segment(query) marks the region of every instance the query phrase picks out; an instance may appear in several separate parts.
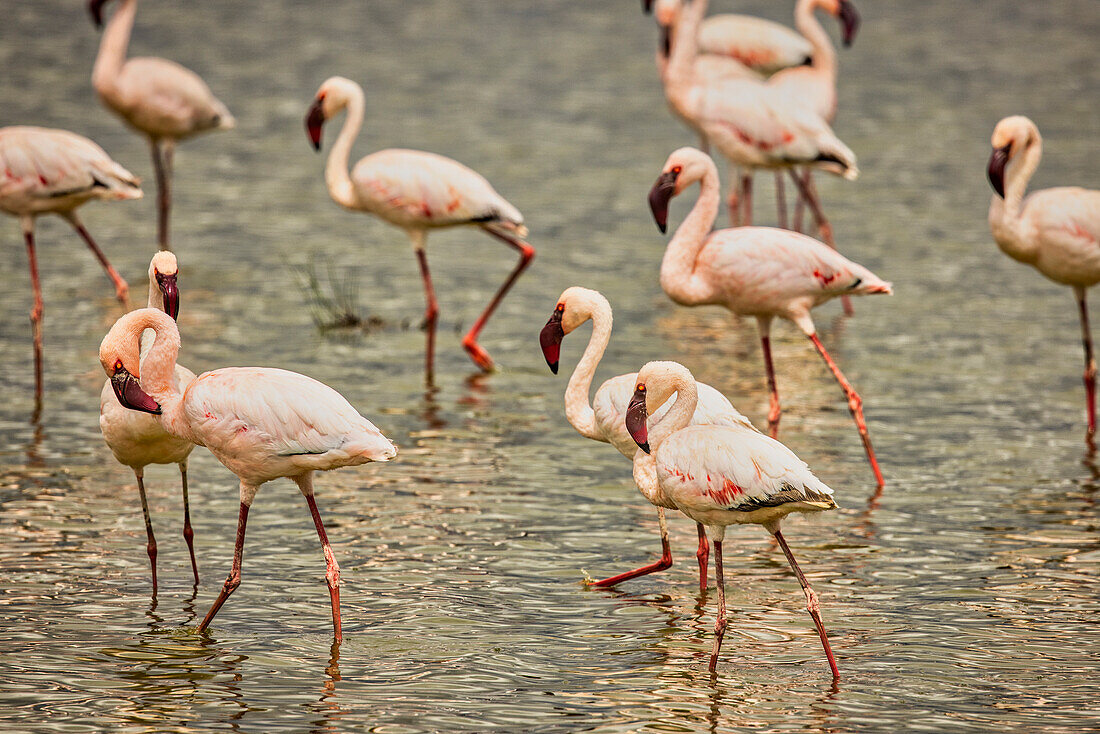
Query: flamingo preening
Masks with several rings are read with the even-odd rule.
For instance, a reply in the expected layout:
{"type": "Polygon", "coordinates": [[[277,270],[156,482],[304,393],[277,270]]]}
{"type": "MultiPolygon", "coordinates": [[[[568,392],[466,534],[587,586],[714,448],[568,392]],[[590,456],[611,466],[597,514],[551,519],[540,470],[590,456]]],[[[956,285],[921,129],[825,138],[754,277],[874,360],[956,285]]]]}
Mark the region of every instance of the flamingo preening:
{"type": "Polygon", "coordinates": [[[142,196],[139,179],[107,155],[97,144],[86,138],[64,130],[24,126],[0,127],[0,211],[19,218],[27,251],[34,301],[31,316],[34,348],[35,398],[34,419],[40,415],[43,398],[42,322],[44,309],[38,270],[34,220],[41,214],[55,214],[68,221],[92,251],[114,284],[117,298],[124,307],[128,307],[128,285],[110,263],[84,226],[75,209],[93,199],[136,199],[142,196]]]}
{"type": "MultiPolygon", "coordinates": [[[[630,460],[638,450],[624,423],[627,406],[634,389],[635,373],[619,375],[603,382],[589,404],[589,393],[594,374],[608,343],[612,327],[612,310],[606,298],[597,291],[572,286],[562,293],[549,320],[540,333],[540,344],[548,366],[557,375],[561,340],[590,319],[593,325],[589,342],[568,383],[565,394],[566,416],[572,426],[584,437],[611,444],[630,460]]],[[[750,421],[733,407],[721,393],[706,384],[698,383],[699,401],[692,418],[694,424],[740,425],[756,431],[750,421]]],[[[654,503],[657,507],[663,554],[658,562],[591,583],[598,587],[610,587],[627,580],[669,568],[672,560],[665,515],[666,506],[654,503]]],[[[709,547],[701,523],[698,527],[699,546],[697,552],[700,591],[706,590],[709,547]]],[[[656,413],[652,420],[660,421],[664,413],[656,413]]]]}
{"type": "Polygon", "coordinates": [[[669,200],[697,182],[701,185],[698,200],[670,240],[660,268],[660,285],[673,301],[682,305],[719,304],[736,314],[756,317],[759,328],[770,396],[768,426],[771,437],[777,436],[781,411],[770,348],[770,324],[775,317],[785,318],[795,323],[813,343],[844,392],[879,488],[884,485],[863,415],[862,399],[844,376],[818,337],[810,309],[840,295],[890,294],[892,285],[815,239],[793,231],[763,227],[744,227],[711,231],[718,212],[720,193],[717,169],[710,157],[695,148],[681,148],[671,154],[649,195],[649,203],[659,229],[666,231],[669,200]]]}
{"type": "MultiPolygon", "coordinates": [[[[138,57],[127,59],[126,55],[137,8],[137,0],[122,0],[103,33],[92,76],[92,84],[104,104],[132,127],[149,139],[158,192],[158,242],[161,250],[170,249],[168,230],[174,149],[177,142],[206,131],[233,128],[236,122],[224,104],[217,99],[198,75],[175,62],[157,57],[138,57]]],[[[104,5],[110,0],[89,0],[88,7],[96,26],[102,27],[104,5]]]]}
{"type": "Polygon", "coordinates": [[[358,83],[335,75],[322,84],[306,117],[306,130],[315,149],[320,150],[323,124],[346,108],[347,117],[328,158],[325,171],[326,186],[334,201],[347,209],[370,213],[406,231],[419,263],[427,301],[425,324],[427,332],[426,377],[431,384],[434,371],[434,345],[438,308],[424,247],[429,229],[459,226],[476,226],[520,252],[520,261],[464,337],[463,346],[476,365],[487,372],[495,366],[492,359],[476,338],[511,286],[532,260],[536,250],[523,239],[528,234],[520,212],[494,190],[487,180],[478,173],[452,159],[432,153],[405,149],[384,149],[362,158],[348,175],[350,150],[364,120],[365,97],[358,83]]]}
{"type": "Polygon", "coordinates": [[[1042,139],[1036,125],[1025,116],[1013,116],[1002,119],[996,126],[992,136],[993,151],[988,166],[988,176],[994,190],[988,217],[993,236],[1000,249],[1015,260],[1031,265],[1049,279],[1074,289],[1078,305],[1085,356],[1084,378],[1087,407],[1087,444],[1093,449],[1096,430],[1096,363],[1094,358],[1086,297],[1087,289],[1100,281],[1100,191],[1074,187],[1057,187],[1026,194],[1027,185],[1039,165],[1042,154],[1042,139]]]}
{"type": "Polygon", "coordinates": [[[709,670],[715,672],[726,624],[722,547],[726,526],[734,524],[761,524],[775,537],[800,583],[835,680],[840,675],[821,619],[818,599],[798,565],[781,532],[780,521],[791,512],[814,512],[836,509],[832,490],[812,474],[807,466],[783,444],[745,426],[689,425],[698,400],[696,384],[689,370],[676,362],[649,362],[636,374],[636,385],[624,421],[641,451],[635,459],[635,477],[644,493],[679,510],[704,526],[713,544],[719,606],[709,670]],[[663,406],[675,393],[676,401],[657,425],[647,425],[647,418],[663,406]]]}
{"type": "MultiPolygon", "coordinates": [[[[167,433],[152,415],[123,407],[115,395],[111,381],[107,379],[101,391],[99,425],[104,439],[117,461],[133,470],[137,481],[147,535],[147,548],[152,572],[153,594],[157,594],[157,546],[153,530],[143,478],[145,465],[154,464],[177,464],[180,470],[184,512],[184,537],[188,546],[195,584],[200,583],[193,543],[193,531],[190,520],[187,478],[187,460],[195,444],[167,433]]],[[[159,309],[175,319],[179,311],[178,264],[173,253],[161,251],[154,255],[149,267],[149,285],[148,308],[159,309]]],[[[183,391],[195,377],[193,372],[177,364],[174,371],[173,380],[177,390],[183,391]]]]}
{"type": "Polygon", "coordinates": [[[398,449],[334,389],[302,374],[274,368],[225,368],[201,374],[180,392],[174,373],[181,338],[173,318],[158,310],[147,308],[130,312],[118,320],[100,344],[100,360],[119,402],[128,408],[156,415],[161,426],[168,434],[205,447],[240,479],[240,507],[232,569],[220,593],[197,629],[201,632],[207,628],[222,605],[240,584],[245,530],[249,509],[261,484],[282,477],[293,479],[306,499],[324,552],[335,640],[342,640],[339,594],[340,572],[314,499],[313,472],[393,459],[398,449]],[[139,355],[143,330],[152,329],[156,335],[143,360],[139,355]]]}

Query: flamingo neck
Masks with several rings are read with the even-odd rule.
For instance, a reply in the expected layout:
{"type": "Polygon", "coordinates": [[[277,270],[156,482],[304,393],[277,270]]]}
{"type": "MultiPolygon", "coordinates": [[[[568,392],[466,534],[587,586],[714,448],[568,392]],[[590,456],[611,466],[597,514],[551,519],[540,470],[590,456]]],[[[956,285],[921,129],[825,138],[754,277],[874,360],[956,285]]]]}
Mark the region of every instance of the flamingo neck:
{"type": "MultiPolygon", "coordinates": [[[[707,0],[694,0],[682,9],[673,33],[672,50],[667,67],[667,79],[670,86],[670,95],[678,97],[688,92],[694,81],[693,68],[698,52],[698,38],[701,24],[707,8],[707,0]]],[[[677,104],[683,104],[683,100],[677,99],[677,104]]]]}
{"type": "Polygon", "coordinates": [[[93,69],[92,78],[93,87],[100,93],[112,89],[125,61],[128,46],[136,14],[137,0],[122,0],[121,4],[109,20],[101,38],[100,46],[93,69]]]}
{"type": "Polygon", "coordinates": [[[660,421],[648,431],[648,441],[654,453],[662,442],[672,434],[688,426],[691,422],[698,404],[698,389],[695,380],[677,372],[671,375],[671,381],[676,393],[675,401],[670,409],[660,421]]]}
{"type": "MultiPolygon", "coordinates": [[[[163,295],[157,283],[154,275],[150,273],[149,280],[149,287],[147,307],[161,311],[164,311],[163,295]]],[[[154,331],[151,329],[145,329],[142,334],[140,345],[140,364],[144,366],[144,361],[147,354],[152,345],[154,337],[154,331]]]]}
{"type": "Polygon", "coordinates": [[[360,131],[364,120],[365,106],[364,96],[360,88],[347,89],[346,117],[344,124],[330,152],[325,171],[325,181],[331,197],[339,204],[347,208],[356,208],[357,200],[349,173],[349,159],[352,146],[360,131]]]}
{"type": "Polygon", "coordinates": [[[174,376],[180,345],[180,336],[173,319],[162,312],[154,312],[137,322],[138,335],[150,328],[154,334],[151,346],[142,358],[140,380],[141,388],[160,405],[162,411],[158,421],[166,431],[174,436],[200,444],[193,434],[183,411],[182,396],[174,380],[174,376]]]}
{"type": "Polygon", "coordinates": [[[816,71],[822,72],[835,82],[837,71],[836,51],[830,38],[815,15],[818,0],[800,0],[796,6],[795,13],[795,25],[800,34],[804,36],[810,43],[813,49],[811,67],[816,71]]]}
{"type": "Polygon", "coordinates": [[[711,294],[710,285],[695,272],[696,262],[716,219],[720,201],[719,181],[717,169],[709,158],[707,169],[700,183],[699,197],[691,211],[678,228],[668,245],[660,268],[660,285],[672,300],[682,305],[692,305],[705,302],[711,294]]]}
{"type": "Polygon", "coordinates": [[[589,398],[589,394],[595,371],[607,347],[612,329],[612,314],[609,306],[597,303],[589,312],[593,326],[591,335],[582,357],[571,375],[565,394],[565,409],[567,418],[572,426],[582,435],[591,439],[607,442],[607,438],[599,428],[589,398]]]}
{"type": "Polygon", "coordinates": [[[1020,159],[1011,161],[1007,167],[1005,178],[1005,212],[1007,217],[1014,220],[1020,217],[1022,202],[1026,194],[1027,186],[1038,167],[1042,156],[1042,143],[1035,132],[1036,136],[1033,143],[1029,145],[1020,159]]]}

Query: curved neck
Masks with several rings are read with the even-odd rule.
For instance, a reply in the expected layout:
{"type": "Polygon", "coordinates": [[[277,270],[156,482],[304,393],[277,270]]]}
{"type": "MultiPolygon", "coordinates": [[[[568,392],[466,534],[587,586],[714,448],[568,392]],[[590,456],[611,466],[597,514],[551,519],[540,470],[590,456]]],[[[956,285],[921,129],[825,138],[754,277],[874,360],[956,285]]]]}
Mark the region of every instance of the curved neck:
{"type": "Polygon", "coordinates": [[[698,39],[701,23],[706,11],[707,0],[693,0],[682,8],[673,33],[672,50],[667,69],[668,80],[679,87],[687,87],[692,80],[693,67],[698,51],[698,39]]]}
{"type": "Polygon", "coordinates": [[[111,87],[118,76],[124,63],[136,13],[137,0],[122,0],[121,4],[109,21],[103,33],[92,76],[93,87],[99,92],[111,87]]]}
{"type": "Polygon", "coordinates": [[[356,203],[353,185],[349,175],[349,159],[352,146],[361,129],[364,118],[365,103],[362,91],[356,88],[348,91],[345,122],[330,152],[325,171],[325,180],[331,197],[342,206],[353,208],[356,203]]]}
{"type": "Polygon", "coordinates": [[[154,332],[153,342],[141,361],[140,385],[161,407],[162,411],[159,420],[163,428],[172,435],[197,443],[188,423],[183,414],[182,396],[174,380],[174,376],[180,345],[180,336],[173,320],[161,311],[136,321],[137,338],[148,328],[154,332]]]}
{"type": "Polygon", "coordinates": [[[606,349],[612,328],[612,315],[609,307],[599,303],[591,312],[590,316],[593,324],[591,336],[582,357],[571,375],[565,394],[565,409],[567,418],[572,426],[581,434],[589,438],[606,442],[607,438],[600,430],[589,400],[589,394],[595,371],[606,349]]]}
{"type": "Polygon", "coordinates": [[[698,398],[697,384],[694,379],[689,379],[679,374],[673,374],[671,380],[676,392],[675,402],[663,418],[648,433],[648,441],[654,452],[667,437],[689,425],[697,408],[698,398]]]}
{"type": "Polygon", "coordinates": [[[720,201],[720,187],[717,170],[711,162],[700,183],[699,197],[691,211],[678,228],[668,245],[660,268],[660,283],[662,288],[673,300],[682,305],[690,305],[704,301],[709,295],[710,290],[707,284],[695,276],[695,265],[700,251],[703,247],[716,219],[720,201]]]}
{"type": "Polygon", "coordinates": [[[816,0],[800,0],[795,9],[795,25],[797,29],[810,43],[813,49],[811,66],[816,70],[823,71],[835,79],[837,71],[836,52],[831,40],[815,15],[816,0]]]}
{"type": "Polygon", "coordinates": [[[1019,216],[1022,201],[1026,193],[1028,184],[1038,167],[1042,154],[1042,141],[1036,137],[1033,143],[1029,145],[1023,155],[1016,160],[1010,161],[1005,173],[1005,212],[1008,218],[1015,219],[1019,216]]]}

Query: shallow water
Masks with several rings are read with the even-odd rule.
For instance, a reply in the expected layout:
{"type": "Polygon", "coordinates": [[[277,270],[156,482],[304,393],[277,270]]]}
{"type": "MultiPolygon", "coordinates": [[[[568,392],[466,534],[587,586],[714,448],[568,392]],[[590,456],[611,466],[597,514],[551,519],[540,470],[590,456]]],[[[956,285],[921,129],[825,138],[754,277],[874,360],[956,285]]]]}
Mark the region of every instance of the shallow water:
{"type": "MultiPolygon", "coordinates": [[[[999,254],[984,223],[990,192],[984,176],[991,127],[1006,113],[1029,113],[1048,145],[1035,185],[1096,184],[1099,9],[1094,1],[863,3],[864,26],[854,48],[843,52],[839,131],[860,157],[860,181],[819,180],[843,251],[895,284],[895,297],[857,300],[855,318],[843,320],[835,303],[816,314],[826,343],[861,392],[888,486],[878,500],[841,396],[809,344],[787,324],[773,334],[785,413],[782,438],[836,490],[842,511],[788,521],[785,533],[819,594],[843,677],[832,686],[796,580],[759,528],[731,530],[726,549],[730,626],[717,679],[706,672],[716,596],[697,592],[692,524],[673,520],[675,567],[610,591],[584,591],[581,574],[606,575],[652,560],[658,551],[655,513],[632,487],[628,463],[610,448],[579,438],[562,416],[563,375],[548,374],[536,338],[564,286],[598,287],[615,305],[616,331],[598,379],[635,369],[648,359],[678,357],[758,422],[768,410],[754,325],[716,310],[674,307],[655,283],[663,245],[644,200],[669,151],[693,140],[667,113],[652,68],[655,28],[633,3],[327,3],[261,2],[143,3],[131,53],[159,53],[198,70],[238,117],[238,130],[188,142],[178,150],[173,241],[181,261],[183,362],[196,371],[240,363],[280,366],[308,373],[338,388],[402,447],[399,461],[318,476],[318,500],[343,571],[344,645],[333,651],[322,559],[305,504],[289,481],[265,486],[251,512],[242,584],[206,637],[192,631],[218,591],[230,561],[238,497],[234,477],[200,448],[191,459],[191,492],[202,585],[191,588],[175,469],[157,466],[145,472],[160,546],[161,595],[152,602],[135,479],[113,460],[97,433],[98,342],[120,311],[97,265],[60,220],[42,220],[39,237],[46,305],[47,406],[41,427],[29,425],[33,386],[25,263],[15,221],[5,219],[6,256],[0,287],[0,720],[8,731],[239,731],[886,731],[1075,731],[1100,726],[1098,466],[1085,458],[1079,334],[1071,293],[999,254]],[[356,154],[395,144],[438,151],[475,166],[526,214],[539,256],[483,334],[502,371],[476,377],[458,342],[515,257],[476,230],[433,233],[428,246],[443,310],[435,391],[422,388],[422,292],[404,235],[374,220],[339,210],[329,199],[300,122],[319,82],[336,72],[364,83],[368,121],[356,154]],[[319,334],[296,278],[308,262],[357,286],[357,310],[384,322],[373,334],[319,334]]],[[[0,33],[0,122],[66,127],[90,136],[149,183],[144,201],[86,206],[84,220],[143,301],[145,269],[154,247],[154,196],[146,145],[97,104],[88,81],[98,39],[79,2],[8,0],[0,33]]],[[[785,20],[790,4],[753,1],[735,7],[785,20]]],[[[773,222],[767,177],[758,178],[757,220],[773,222]]],[[[579,357],[588,327],[564,342],[563,373],[579,357]]],[[[691,197],[673,204],[674,223],[687,211],[691,197]]]]}

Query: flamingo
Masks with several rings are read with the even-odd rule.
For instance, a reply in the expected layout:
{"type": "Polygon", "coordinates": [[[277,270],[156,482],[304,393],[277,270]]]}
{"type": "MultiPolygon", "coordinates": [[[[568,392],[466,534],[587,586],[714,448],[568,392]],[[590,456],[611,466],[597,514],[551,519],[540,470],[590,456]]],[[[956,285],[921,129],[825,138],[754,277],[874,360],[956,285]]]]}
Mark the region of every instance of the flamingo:
{"type": "MultiPolygon", "coordinates": [[[[184,537],[188,546],[195,584],[200,583],[193,543],[193,531],[190,520],[187,481],[187,460],[194,446],[192,442],[167,433],[153,416],[124,408],[115,396],[111,381],[107,379],[101,391],[100,402],[100,429],[105,441],[118,462],[131,468],[136,476],[147,534],[147,550],[152,570],[153,594],[157,594],[157,546],[151,522],[143,479],[144,467],[150,464],[177,464],[180,470],[184,509],[184,537]]],[[[178,264],[173,253],[160,251],[152,259],[149,269],[149,288],[148,307],[163,311],[173,318],[177,317],[179,306],[179,295],[177,286],[178,264]]],[[[176,365],[173,377],[176,388],[183,391],[194,378],[194,373],[180,365],[176,365]]]]}
{"type": "Polygon", "coordinates": [[[1096,363],[1094,358],[1086,297],[1087,289],[1100,281],[1100,191],[1073,187],[1059,187],[1037,191],[1025,196],[1028,183],[1039,165],[1042,154],[1042,139],[1035,123],[1022,115],[1003,118],[996,126],[992,136],[993,151],[988,166],[988,176],[996,195],[992,197],[988,219],[994,239],[1001,250],[1013,259],[1032,266],[1049,279],[1074,288],[1079,311],[1085,357],[1084,381],[1086,390],[1087,424],[1086,443],[1093,449],[1096,430],[1096,363]]]}
{"type": "Polygon", "coordinates": [[[819,339],[810,313],[812,308],[840,295],[892,294],[891,285],[812,237],[787,230],[762,227],[744,227],[712,231],[719,204],[719,182],[717,170],[711,158],[695,148],[681,148],[671,154],[649,195],[649,203],[659,229],[666,232],[669,200],[696,182],[701,183],[698,200],[669,243],[661,265],[660,284],[668,296],[678,304],[690,306],[708,304],[721,305],[737,315],[755,316],[760,333],[770,397],[768,428],[773,439],[777,435],[781,412],[770,348],[770,324],[775,317],[785,318],[796,324],[812,342],[844,392],[879,488],[884,485],[862,411],[862,401],[819,339]]]}
{"type": "Polygon", "coordinates": [[[181,338],[173,318],[158,310],[149,308],[133,311],[118,319],[100,345],[100,360],[119,402],[128,408],[156,415],[161,427],[170,435],[207,447],[217,459],[239,477],[240,507],[232,569],[220,593],[197,630],[205,631],[221,607],[240,584],[245,529],[249,509],[261,484],[285,476],[293,480],[306,498],[324,552],[335,640],[342,641],[339,595],[340,572],[314,499],[313,472],[392,459],[398,449],[335,390],[307,376],[281,369],[252,367],[219,369],[197,376],[182,392],[173,377],[181,338]],[[144,359],[139,359],[139,346],[144,329],[153,329],[155,337],[144,359]]]}
{"type": "MultiPolygon", "coordinates": [[[[707,55],[728,57],[753,70],[765,75],[774,73],[784,68],[800,66],[812,62],[813,47],[805,38],[782,24],[753,16],[737,14],[717,14],[707,18],[701,25],[699,35],[700,50],[707,55]]],[[[654,9],[654,0],[643,0],[643,7],[647,13],[654,9]]],[[[679,5],[683,0],[671,0],[679,5]]],[[[663,0],[657,0],[658,8],[663,0]]]]}
{"type": "Polygon", "coordinates": [[[320,150],[323,124],[346,108],[347,115],[342,129],[330,152],[325,171],[326,186],[334,202],[348,209],[373,214],[406,232],[419,263],[427,301],[425,324],[427,332],[426,377],[430,385],[433,375],[435,330],[439,311],[425,253],[426,236],[429,229],[475,225],[520,252],[520,261],[463,339],[463,345],[473,362],[484,371],[493,370],[494,362],[476,338],[507,292],[535,256],[535,249],[523,239],[528,234],[520,211],[495,191],[489,182],[478,173],[452,159],[432,153],[403,149],[384,149],[362,158],[348,175],[350,149],[363,124],[365,101],[362,89],[356,82],[335,75],[322,84],[306,117],[306,130],[315,149],[320,150]]]}
{"type": "Polygon", "coordinates": [[[140,180],[111,158],[93,141],[68,131],[28,126],[0,127],[0,211],[19,218],[27,251],[34,301],[30,316],[33,334],[35,374],[35,420],[41,412],[43,392],[42,320],[44,309],[38,270],[35,240],[35,219],[42,214],[55,214],[68,221],[92,251],[114,284],[117,298],[124,307],[128,307],[128,285],[110,263],[84,226],[76,211],[78,207],[93,199],[123,200],[141,198],[140,180]]]}
{"type": "Polygon", "coordinates": [[[722,546],[728,524],[762,524],[779,543],[807,598],[807,609],[813,619],[835,681],[840,676],[821,617],[818,599],[798,565],[780,530],[780,521],[791,512],[815,512],[836,509],[832,490],[811,473],[807,465],[780,442],[743,426],[689,425],[698,400],[695,380],[688,369],[675,362],[649,362],[636,375],[636,385],[624,421],[640,450],[635,458],[635,476],[644,492],[672,505],[704,526],[714,547],[719,606],[709,670],[715,672],[724,633],[727,625],[723,571],[722,546]],[[659,424],[647,427],[647,419],[674,395],[678,397],[659,424]]]}
{"type": "MultiPolygon", "coordinates": [[[[682,15],[667,70],[666,95],[678,114],[693,121],[710,143],[733,165],[751,171],[757,168],[790,169],[798,167],[819,168],[851,180],[858,176],[855,155],[833,132],[826,121],[813,109],[794,100],[779,88],[752,79],[727,79],[715,84],[695,70],[695,61],[698,55],[698,28],[706,9],[707,0],[693,0],[682,15]]],[[[734,186],[729,202],[731,223],[751,225],[751,175],[741,175],[741,195],[734,186]]],[[[799,176],[793,176],[800,195],[807,201],[818,225],[831,243],[831,231],[816,196],[799,176]]],[[[780,225],[785,227],[785,212],[781,204],[780,225]]]]}
{"type": "MultiPolygon", "coordinates": [[[[589,342],[569,381],[565,395],[566,416],[572,426],[583,436],[612,445],[630,460],[638,450],[623,421],[628,403],[634,389],[635,373],[619,375],[602,383],[590,405],[588,397],[594,373],[609,341],[612,325],[612,310],[606,298],[597,291],[572,286],[562,293],[552,315],[540,334],[540,342],[545,359],[553,374],[558,373],[560,346],[564,336],[591,319],[593,327],[589,342]]],[[[700,401],[693,417],[693,424],[741,425],[756,430],[748,419],[735,409],[721,393],[708,385],[699,382],[700,401]]],[[[630,579],[669,568],[672,561],[665,516],[665,506],[657,504],[662,547],[662,558],[656,563],[591,583],[595,587],[610,587],[630,579]]],[[[703,527],[700,523],[697,528],[699,540],[698,554],[700,591],[706,591],[709,549],[703,527]]],[[[655,422],[662,419],[662,413],[654,416],[655,422]]]]}
{"type": "MultiPolygon", "coordinates": [[[[103,34],[92,74],[92,84],[103,103],[129,125],[149,138],[158,194],[158,242],[161,250],[170,249],[168,227],[174,150],[176,142],[206,131],[232,129],[236,122],[225,105],[214,96],[206,84],[197,74],[175,62],[156,57],[139,57],[127,59],[126,55],[137,7],[137,0],[121,0],[119,8],[110,20],[103,34]]],[[[97,29],[103,26],[103,8],[110,0],[89,0],[88,7],[97,29]]]]}

